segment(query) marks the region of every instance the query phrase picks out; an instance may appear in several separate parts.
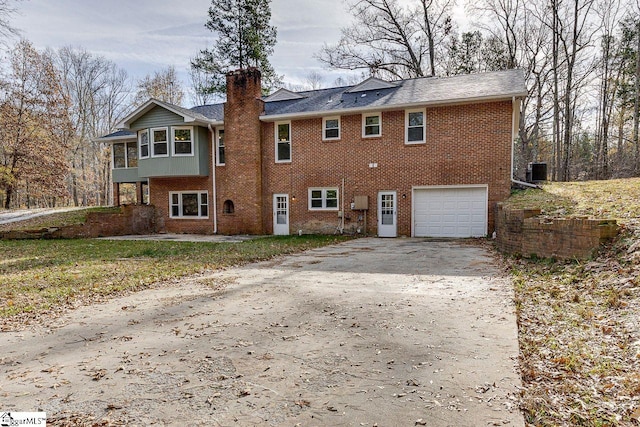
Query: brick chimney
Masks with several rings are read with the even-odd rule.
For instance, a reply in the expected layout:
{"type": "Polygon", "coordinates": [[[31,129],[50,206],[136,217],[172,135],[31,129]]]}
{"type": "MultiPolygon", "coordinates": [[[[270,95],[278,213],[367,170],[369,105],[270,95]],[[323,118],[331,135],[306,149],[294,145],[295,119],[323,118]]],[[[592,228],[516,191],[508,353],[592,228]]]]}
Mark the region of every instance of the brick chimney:
{"type": "Polygon", "coordinates": [[[261,73],[256,67],[229,72],[226,76],[227,88],[227,100],[224,106],[225,151],[225,166],[218,169],[220,172],[218,182],[218,206],[222,207],[225,200],[233,200],[234,210],[233,215],[219,215],[219,229],[222,234],[263,234],[262,205],[261,125],[259,117],[264,112],[264,103],[261,98],[261,73]]]}

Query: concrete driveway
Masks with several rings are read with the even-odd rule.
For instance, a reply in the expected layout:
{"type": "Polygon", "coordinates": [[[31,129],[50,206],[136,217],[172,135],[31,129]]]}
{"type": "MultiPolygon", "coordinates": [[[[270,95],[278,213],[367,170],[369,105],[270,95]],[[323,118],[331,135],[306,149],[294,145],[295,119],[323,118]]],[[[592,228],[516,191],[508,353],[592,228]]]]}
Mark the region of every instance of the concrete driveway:
{"type": "Polygon", "coordinates": [[[298,426],[524,426],[518,407],[517,335],[511,286],[488,251],[464,242],[441,242],[418,239],[380,239],[366,238],[266,262],[228,270],[165,285],[95,306],[80,308],[40,329],[0,334],[1,411],[46,411],[51,425],[141,425],[298,426]]]}

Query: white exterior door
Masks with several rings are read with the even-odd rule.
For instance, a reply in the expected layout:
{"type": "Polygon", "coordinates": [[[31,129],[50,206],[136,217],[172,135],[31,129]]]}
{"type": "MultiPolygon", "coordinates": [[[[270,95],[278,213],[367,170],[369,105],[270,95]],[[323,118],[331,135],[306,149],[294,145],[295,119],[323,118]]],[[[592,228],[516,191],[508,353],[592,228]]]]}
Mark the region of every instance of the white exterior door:
{"type": "Polygon", "coordinates": [[[481,237],[487,235],[488,191],[487,186],[479,185],[480,186],[444,187],[431,187],[413,188],[413,237],[455,237],[459,238],[474,237],[481,237]]]}
{"type": "Polygon", "coordinates": [[[386,191],[378,193],[378,237],[397,237],[397,208],[396,191],[386,191]]]}
{"type": "Polygon", "coordinates": [[[273,235],[289,235],[289,198],[288,194],[274,194],[273,199],[273,235]]]}

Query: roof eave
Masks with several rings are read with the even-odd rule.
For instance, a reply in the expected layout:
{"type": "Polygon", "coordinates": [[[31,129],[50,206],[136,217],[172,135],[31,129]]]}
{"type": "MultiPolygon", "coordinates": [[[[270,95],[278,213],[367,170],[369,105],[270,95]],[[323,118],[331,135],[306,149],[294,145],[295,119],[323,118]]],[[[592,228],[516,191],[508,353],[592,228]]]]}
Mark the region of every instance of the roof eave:
{"type": "Polygon", "coordinates": [[[498,95],[494,95],[443,100],[428,101],[378,106],[371,106],[360,108],[348,108],[329,110],[322,110],[296,113],[269,115],[260,115],[260,121],[269,122],[284,120],[319,117],[331,115],[356,114],[360,113],[378,111],[386,111],[420,107],[421,106],[431,106],[429,107],[467,104],[487,102],[512,100],[514,98],[524,98],[529,94],[525,91],[521,92],[506,93],[498,95]]]}
{"type": "Polygon", "coordinates": [[[102,143],[114,143],[120,141],[131,141],[131,140],[135,141],[136,139],[136,135],[120,135],[122,136],[106,137],[101,137],[90,139],[93,141],[91,142],[102,143]]]}

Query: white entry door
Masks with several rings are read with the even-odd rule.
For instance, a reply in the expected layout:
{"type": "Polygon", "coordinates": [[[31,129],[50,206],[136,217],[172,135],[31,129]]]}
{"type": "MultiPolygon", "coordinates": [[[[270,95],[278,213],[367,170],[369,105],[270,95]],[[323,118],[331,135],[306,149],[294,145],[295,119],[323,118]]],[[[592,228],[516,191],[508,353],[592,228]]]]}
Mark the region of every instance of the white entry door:
{"type": "Polygon", "coordinates": [[[378,192],[378,237],[397,237],[397,218],[396,195],[395,191],[378,192]]]}
{"type": "Polygon", "coordinates": [[[289,196],[286,194],[274,194],[273,199],[273,235],[289,235],[289,196]]]}

